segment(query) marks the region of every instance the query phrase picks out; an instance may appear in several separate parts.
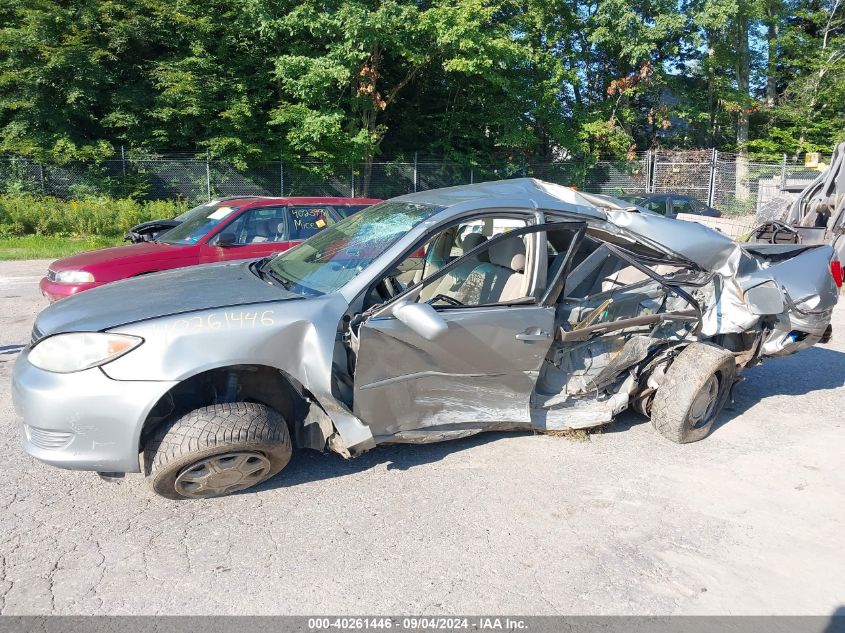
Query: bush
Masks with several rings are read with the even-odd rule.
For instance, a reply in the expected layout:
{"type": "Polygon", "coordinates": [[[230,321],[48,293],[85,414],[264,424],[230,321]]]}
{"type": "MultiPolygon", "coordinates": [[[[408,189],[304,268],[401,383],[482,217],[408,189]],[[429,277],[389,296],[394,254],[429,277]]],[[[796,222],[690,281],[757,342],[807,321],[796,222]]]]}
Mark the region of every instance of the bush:
{"type": "Polygon", "coordinates": [[[183,201],[138,201],[127,199],[115,199],[61,200],[56,198],[27,195],[0,196],[0,237],[26,235],[63,236],[95,236],[114,237],[121,236],[133,225],[153,219],[171,218],[186,211],[191,205],[183,201]]]}

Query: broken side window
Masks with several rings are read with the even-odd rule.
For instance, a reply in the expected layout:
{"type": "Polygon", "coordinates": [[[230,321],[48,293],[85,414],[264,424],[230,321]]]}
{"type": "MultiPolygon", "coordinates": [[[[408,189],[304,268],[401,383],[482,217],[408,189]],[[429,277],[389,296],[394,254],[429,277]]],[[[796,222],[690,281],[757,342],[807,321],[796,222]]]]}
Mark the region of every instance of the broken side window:
{"type": "MultiPolygon", "coordinates": [[[[526,226],[526,219],[496,215],[492,215],[464,221],[444,228],[428,239],[426,243],[409,254],[372,287],[365,302],[365,308],[386,302],[401,293],[424,282],[444,267],[494,238],[512,230],[526,226]]],[[[490,264],[488,252],[483,251],[455,268],[438,283],[423,287],[420,301],[429,301],[438,294],[454,294],[454,299],[459,301],[461,297],[469,301],[469,286],[460,289],[477,267],[483,264],[490,264]]],[[[477,274],[473,279],[478,282],[477,274]]],[[[487,278],[491,284],[493,278],[487,278]]]]}
{"type": "MultiPolygon", "coordinates": [[[[616,254],[604,243],[588,238],[583,241],[567,279],[561,304],[570,307],[565,319],[573,328],[621,318],[631,318],[641,314],[654,313],[662,309],[667,296],[667,289],[645,272],[616,254]]],[[[665,263],[640,262],[659,275],[674,275],[683,270],[681,265],[665,263]]]]}

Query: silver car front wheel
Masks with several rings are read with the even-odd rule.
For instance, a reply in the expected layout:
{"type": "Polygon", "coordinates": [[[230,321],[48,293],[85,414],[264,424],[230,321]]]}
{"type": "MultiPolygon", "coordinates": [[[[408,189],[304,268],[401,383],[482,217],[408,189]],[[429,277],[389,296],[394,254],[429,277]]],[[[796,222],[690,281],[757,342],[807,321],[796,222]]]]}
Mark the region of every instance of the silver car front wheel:
{"type": "Polygon", "coordinates": [[[192,411],[171,423],[160,426],[145,446],[145,461],[151,486],[157,494],[170,499],[197,499],[221,496],[249,488],[277,474],[288,464],[292,453],[291,439],[285,422],[277,412],[262,404],[239,402],[205,407],[192,411]]]}

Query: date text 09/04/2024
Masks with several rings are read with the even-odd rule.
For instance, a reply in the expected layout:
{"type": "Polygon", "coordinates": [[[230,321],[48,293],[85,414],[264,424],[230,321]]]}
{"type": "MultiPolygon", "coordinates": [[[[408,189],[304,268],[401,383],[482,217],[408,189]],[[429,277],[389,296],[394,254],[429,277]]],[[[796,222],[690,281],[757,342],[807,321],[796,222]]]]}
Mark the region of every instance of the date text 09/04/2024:
{"type": "Polygon", "coordinates": [[[401,618],[379,617],[346,617],[342,618],[308,618],[308,629],[313,631],[326,630],[493,630],[515,631],[524,630],[528,627],[525,620],[506,617],[478,617],[474,618],[458,617],[405,617],[401,618]]]}

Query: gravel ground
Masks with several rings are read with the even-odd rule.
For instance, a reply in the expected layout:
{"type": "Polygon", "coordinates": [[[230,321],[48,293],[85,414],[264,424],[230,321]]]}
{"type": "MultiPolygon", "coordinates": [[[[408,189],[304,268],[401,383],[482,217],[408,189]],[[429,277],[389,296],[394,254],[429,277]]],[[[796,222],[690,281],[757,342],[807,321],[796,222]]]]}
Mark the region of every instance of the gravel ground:
{"type": "Polygon", "coordinates": [[[322,613],[725,614],[831,614],[845,602],[845,424],[845,335],[845,303],[835,314],[833,343],[751,369],[711,438],[692,445],[674,445],[658,437],[640,417],[626,414],[606,433],[583,440],[525,434],[488,434],[440,445],[381,447],[355,460],[313,453],[300,453],[281,475],[251,492],[217,500],[173,502],[154,497],[139,474],[108,484],[91,473],[59,471],[24,455],[8,388],[12,365],[38,311],[46,305],[36,286],[47,262],[0,262],[0,614],[297,614],[322,613]]]}

